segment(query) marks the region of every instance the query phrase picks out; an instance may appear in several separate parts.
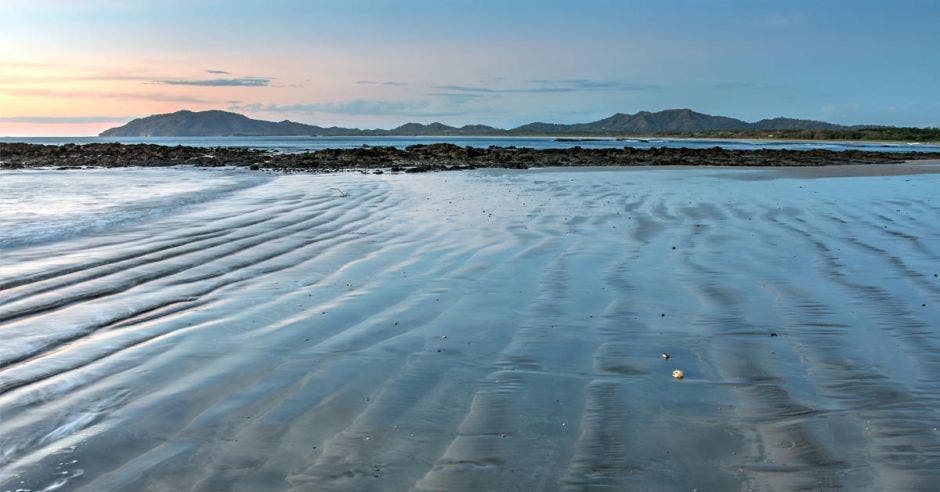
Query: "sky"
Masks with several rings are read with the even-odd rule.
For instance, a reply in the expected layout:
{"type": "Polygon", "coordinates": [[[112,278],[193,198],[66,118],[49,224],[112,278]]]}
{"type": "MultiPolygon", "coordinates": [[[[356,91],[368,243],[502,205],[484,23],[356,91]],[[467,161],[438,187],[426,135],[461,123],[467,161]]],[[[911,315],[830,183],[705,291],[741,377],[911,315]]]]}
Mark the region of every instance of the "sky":
{"type": "Polygon", "coordinates": [[[390,128],[409,121],[513,126],[533,121],[568,123],[592,121],[619,112],[681,108],[751,120],[777,116],[816,119],[838,123],[940,126],[940,0],[779,1],[667,0],[650,1],[450,0],[369,1],[105,0],[1,0],[0,5],[0,136],[91,135],[141,116],[180,110],[224,109],[263,119],[367,128],[390,128]]]}

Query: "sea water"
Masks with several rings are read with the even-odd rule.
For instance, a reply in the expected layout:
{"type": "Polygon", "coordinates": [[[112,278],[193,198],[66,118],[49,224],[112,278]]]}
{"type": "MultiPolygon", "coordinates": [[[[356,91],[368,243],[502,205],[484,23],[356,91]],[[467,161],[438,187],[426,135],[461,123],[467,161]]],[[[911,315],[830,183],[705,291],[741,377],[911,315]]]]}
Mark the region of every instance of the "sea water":
{"type": "Polygon", "coordinates": [[[599,138],[579,139],[560,139],[548,137],[392,137],[0,137],[0,152],[2,152],[2,143],[19,142],[54,145],[70,143],[78,144],[112,142],[131,144],[144,143],[173,146],[177,145],[207,147],[243,147],[286,152],[297,152],[329,148],[352,148],[366,146],[391,146],[401,148],[416,144],[449,143],[460,146],[486,147],[493,146],[512,146],[542,149],[580,146],[584,148],[607,148],[628,147],[641,149],[654,147],[687,148],[704,148],[717,147],[746,150],[765,149],[780,149],[803,150],[821,149],[834,151],[853,150],[892,152],[940,152],[940,145],[900,142],[781,141],[734,139],[678,139],[666,138],[632,139],[599,138]]]}

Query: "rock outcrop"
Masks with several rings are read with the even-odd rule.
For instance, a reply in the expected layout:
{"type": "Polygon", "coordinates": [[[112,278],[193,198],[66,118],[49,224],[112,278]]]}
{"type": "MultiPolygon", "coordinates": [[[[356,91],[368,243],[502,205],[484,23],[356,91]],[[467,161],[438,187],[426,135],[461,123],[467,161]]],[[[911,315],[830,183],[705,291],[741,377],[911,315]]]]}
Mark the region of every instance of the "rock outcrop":
{"type": "Polygon", "coordinates": [[[504,168],[604,166],[752,166],[756,167],[899,163],[909,160],[940,159],[940,153],[807,150],[738,150],[716,147],[704,149],[674,148],[588,148],[537,149],[521,147],[464,147],[444,143],[410,146],[403,149],[394,147],[364,147],[345,149],[327,149],[296,153],[283,153],[236,147],[217,147],[211,148],[141,144],[100,143],[81,145],[68,144],[59,146],[15,143],[3,145],[3,168],[48,167],[108,167],[188,165],[201,166],[234,166],[274,170],[300,170],[326,172],[345,170],[383,169],[412,172],[482,168],[504,168]]]}

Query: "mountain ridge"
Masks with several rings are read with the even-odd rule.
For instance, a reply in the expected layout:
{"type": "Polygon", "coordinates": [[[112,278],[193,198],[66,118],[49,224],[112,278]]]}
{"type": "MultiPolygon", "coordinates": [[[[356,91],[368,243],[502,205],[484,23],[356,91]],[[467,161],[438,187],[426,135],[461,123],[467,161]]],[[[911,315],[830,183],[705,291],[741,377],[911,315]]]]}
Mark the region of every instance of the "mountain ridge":
{"type": "Polygon", "coordinates": [[[819,121],[779,117],[760,120],[752,123],[731,117],[710,115],[683,108],[655,112],[641,111],[634,114],[618,113],[593,122],[569,124],[534,122],[507,129],[501,129],[486,125],[467,125],[456,127],[437,122],[427,124],[410,122],[391,129],[365,129],[321,126],[284,120],[277,122],[250,118],[242,114],[219,110],[195,111],[183,110],[172,113],[158,114],[132,120],[124,125],[106,130],[98,135],[106,137],[145,137],[160,136],[171,137],[234,136],[512,136],[633,135],[663,135],[704,134],[718,132],[812,131],[841,130],[872,127],[850,127],[819,121]]]}

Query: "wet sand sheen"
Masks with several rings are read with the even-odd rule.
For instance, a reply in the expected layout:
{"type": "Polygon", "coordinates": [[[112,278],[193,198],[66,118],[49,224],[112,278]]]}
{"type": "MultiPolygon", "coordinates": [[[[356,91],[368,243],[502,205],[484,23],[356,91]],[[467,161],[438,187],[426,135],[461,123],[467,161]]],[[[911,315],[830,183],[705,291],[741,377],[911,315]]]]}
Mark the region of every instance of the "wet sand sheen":
{"type": "Polygon", "coordinates": [[[940,481],[940,247],[940,175],[879,175],[872,166],[861,176],[795,175],[779,170],[721,169],[480,171],[416,176],[281,176],[165,217],[126,225],[95,235],[0,252],[0,490],[57,487],[72,490],[312,490],[590,489],[705,490],[822,488],[923,490],[940,481]],[[677,367],[686,373],[680,382],[669,375],[677,367]]]}

